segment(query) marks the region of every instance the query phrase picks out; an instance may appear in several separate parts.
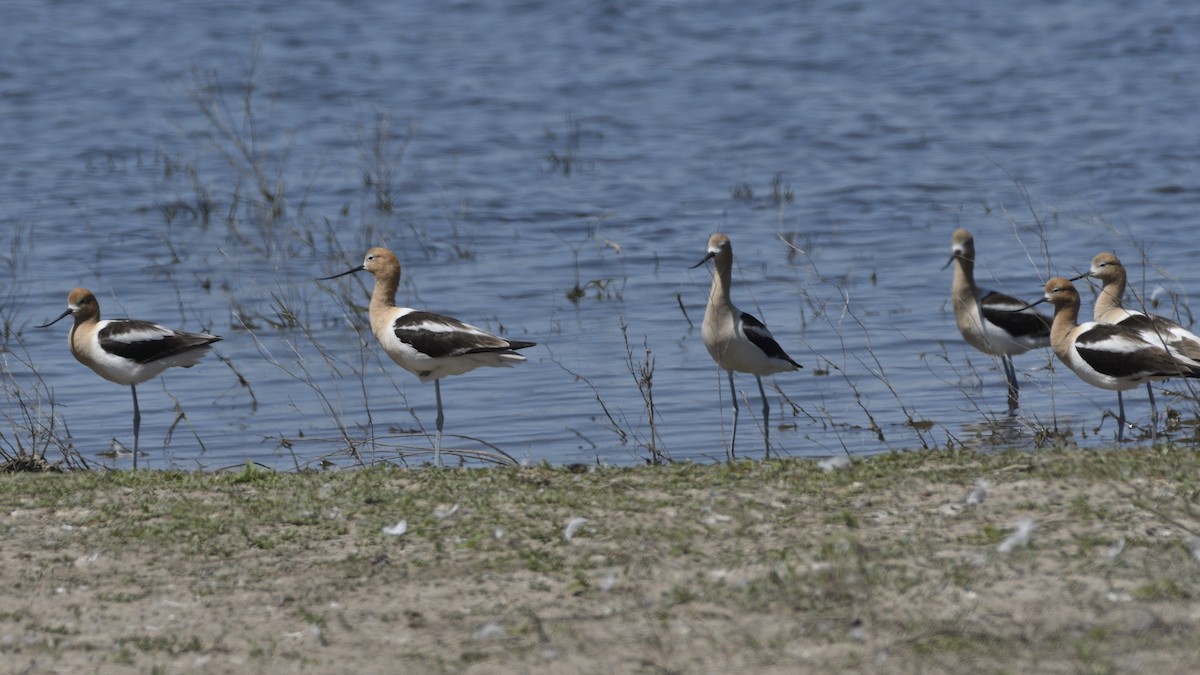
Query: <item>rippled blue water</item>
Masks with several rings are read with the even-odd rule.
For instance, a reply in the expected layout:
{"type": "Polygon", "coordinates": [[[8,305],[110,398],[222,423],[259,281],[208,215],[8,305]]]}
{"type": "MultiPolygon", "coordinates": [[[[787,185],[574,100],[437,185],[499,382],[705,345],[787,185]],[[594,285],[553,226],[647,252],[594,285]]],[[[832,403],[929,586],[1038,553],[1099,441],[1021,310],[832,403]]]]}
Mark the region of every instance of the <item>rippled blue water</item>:
{"type": "MultiPolygon", "coordinates": [[[[1166,313],[1200,286],[1194,259],[1200,147],[1194,110],[1200,109],[1200,8],[1173,2],[868,3],[824,1],[751,6],[729,2],[213,2],[152,4],[106,0],[95,2],[7,2],[0,10],[0,276],[10,389],[41,373],[78,448],[88,457],[131,438],[129,395],[75,363],[65,348],[66,323],[44,330],[33,327],[61,313],[71,286],[91,287],[108,317],[129,315],[224,335],[217,358],[140,387],[147,466],[220,467],[251,460],[288,468],[339,452],[350,438],[367,458],[387,456],[393,444],[429,447],[424,438],[394,434],[434,423],[433,389],[389,363],[364,330],[368,277],[318,284],[312,278],[348,269],[371,244],[395,248],[406,267],[401,301],[540,343],[518,369],[478,371],[443,382],[448,432],[481,439],[529,462],[644,462],[651,427],[628,361],[652,355],[658,443],[673,459],[720,459],[729,398],[698,337],[709,273],[695,268],[711,231],[728,232],[736,254],[734,301],[763,318],[805,371],[773,378],[772,407],[786,426],[771,433],[782,455],[809,456],[942,446],[949,442],[1032,447],[1036,428],[1055,425],[1086,445],[1112,441],[1111,393],[1089,389],[1041,353],[1017,358],[1024,384],[1021,415],[1007,421],[999,364],[967,348],[956,334],[948,303],[950,232],[963,225],[977,234],[981,282],[1034,299],[1048,275],[1082,269],[1099,249],[1122,255],[1138,292],[1158,292],[1166,313]],[[372,167],[382,167],[392,209],[379,208],[372,167]],[[176,398],[187,417],[171,433],[176,398]]],[[[760,454],[757,389],[744,375],[740,450],[760,454]]],[[[1130,417],[1145,422],[1146,403],[1136,391],[1127,398],[1130,417]]],[[[451,439],[451,447],[484,448],[473,440],[451,439]]]]}

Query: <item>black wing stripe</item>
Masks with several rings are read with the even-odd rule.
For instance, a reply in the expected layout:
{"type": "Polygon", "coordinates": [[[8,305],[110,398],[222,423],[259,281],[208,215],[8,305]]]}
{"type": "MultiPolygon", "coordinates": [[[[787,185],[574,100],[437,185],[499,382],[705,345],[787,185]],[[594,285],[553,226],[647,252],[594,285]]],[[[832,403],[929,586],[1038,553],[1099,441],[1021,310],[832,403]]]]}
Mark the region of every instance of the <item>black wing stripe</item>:
{"type": "Polygon", "coordinates": [[[994,292],[990,292],[981,299],[981,303],[983,318],[1011,335],[1019,337],[1049,338],[1051,319],[1031,309],[1018,312],[1010,311],[1029,304],[1006,295],[994,292]]]}
{"type": "Polygon", "coordinates": [[[802,367],[790,357],[770,334],[764,323],[750,314],[742,312],[741,317],[744,333],[748,339],[768,357],[782,359],[798,367],[802,367]]]}
{"type": "Polygon", "coordinates": [[[1077,345],[1076,350],[1081,358],[1093,369],[1102,374],[1117,378],[1148,377],[1164,377],[1179,374],[1181,369],[1173,365],[1173,361],[1163,354],[1161,359],[1130,358],[1130,354],[1103,350],[1091,349],[1077,345]]]}

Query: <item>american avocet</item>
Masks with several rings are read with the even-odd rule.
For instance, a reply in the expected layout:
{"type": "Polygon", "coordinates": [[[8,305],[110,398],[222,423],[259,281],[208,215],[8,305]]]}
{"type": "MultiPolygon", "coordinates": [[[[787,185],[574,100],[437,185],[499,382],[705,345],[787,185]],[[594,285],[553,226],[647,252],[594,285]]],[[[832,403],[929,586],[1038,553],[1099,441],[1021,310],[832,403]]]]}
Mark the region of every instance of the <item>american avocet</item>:
{"type": "MultiPolygon", "coordinates": [[[[1200,362],[1200,338],[1176,322],[1166,317],[1124,308],[1122,299],[1127,285],[1127,273],[1120,260],[1113,253],[1101,252],[1093,258],[1089,272],[1070,279],[1074,281],[1088,277],[1100,279],[1102,286],[1094,307],[1094,319],[1097,323],[1119,325],[1139,330],[1147,341],[1163,347],[1175,356],[1200,362]]],[[[1157,411],[1151,384],[1146,382],[1153,423],[1157,426],[1157,411]]]]}
{"type": "Polygon", "coordinates": [[[133,468],[137,470],[139,437],[141,416],[135,386],[156,376],[172,366],[190,367],[196,364],[221,337],[202,333],[192,333],[175,330],[150,322],[128,319],[101,320],[99,305],[93,293],[85,288],[75,288],[68,294],[68,308],[59,317],[39,327],[47,327],[70,315],[74,315],[74,323],[68,335],[69,350],[75,358],[105,379],[131,388],[134,414],[133,419],[134,442],[133,449],[133,468]]]}
{"type": "Polygon", "coordinates": [[[1044,298],[1033,304],[1050,301],[1055,309],[1051,335],[1051,347],[1059,359],[1087,383],[1100,388],[1119,392],[1118,442],[1123,440],[1125,417],[1121,392],[1150,381],[1181,377],[1200,377],[1200,363],[1171,353],[1158,344],[1148,341],[1141,330],[1124,326],[1089,322],[1079,325],[1080,297],[1070,280],[1058,276],[1046,283],[1044,298]]]}
{"type": "Polygon", "coordinates": [[[514,350],[535,346],[535,342],[508,340],[453,318],[405,307],[397,307],[395,303],[401,272],[400,262],[392,252],[386,248],[374,247],[366,253],[363,264],[345,272],[320,279],[327,280],[362,271],[374,274],[375,282],[369,308],[369,314],[373,333],[389,357],[402,368],[418,376],[421,382],[434,381],[437,407],[435,453],[435,464],[441,467],[441,441],[444,418],[439,380],[445,376],[463,374],[481,366],[507,367],[527,359],[514,350]]]}
{"type": "Polygon", "coordinates": [[[1008,402],[1011,410],[1019,405],[1019,384],[1011,356],[1050,345],[1050,319],[1030,309],[1030,305],[1007,295],[977,287],[974,279],[975,249],[973,235],[965,228],[957,228],[952,235],[952,256],[942,269],[956,262],[951,294],[956,323],[964,339],[976,349],[987,354],[1000,357],[1008,386],[1008,402]]]}
{"type": "Polygon", "coordinates": [[[730,300],[731,273],[733,257],[731,242],[726,235],[717,232],[708,239],[706,256],[692,268],[698,267],[711,259],[715,260],[711,289],[702,326],[702,337],[708,351],[718,367],[727,371],[733,408],[733,426],[727,459],[733,461],[739,410],[738,399],[733,377],[734,371],[749,373],[756,377],[763,405],[763,424],[766,455],[770,454],[769,433],[769,402],[762,384],[761,376],[796,370],[803,367],[786,354],[763,323],[752,315],[737,309],[730,300]]]}

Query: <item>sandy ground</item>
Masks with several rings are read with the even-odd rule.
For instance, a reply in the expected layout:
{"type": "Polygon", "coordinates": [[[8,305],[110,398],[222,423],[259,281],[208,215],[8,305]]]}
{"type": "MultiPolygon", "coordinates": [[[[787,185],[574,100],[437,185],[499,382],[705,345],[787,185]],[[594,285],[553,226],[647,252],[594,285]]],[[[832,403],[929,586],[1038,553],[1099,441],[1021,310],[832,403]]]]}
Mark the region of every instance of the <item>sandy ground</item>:
{"type": "Polygon", "coordinates": [[[324,474],[9,476],[0,479],[0,670],[13,673],[406,672],[505,673],[1194,672],[1200,661],[1200,565],[1196,559],[1197,460],[1186,450],[986,456],[915,452],[823,468],[800,461],[569,472],[563,469],[456,471],[373,470],[324,474]],[[404,520],[404,534],[384,533],[404,520]]]}

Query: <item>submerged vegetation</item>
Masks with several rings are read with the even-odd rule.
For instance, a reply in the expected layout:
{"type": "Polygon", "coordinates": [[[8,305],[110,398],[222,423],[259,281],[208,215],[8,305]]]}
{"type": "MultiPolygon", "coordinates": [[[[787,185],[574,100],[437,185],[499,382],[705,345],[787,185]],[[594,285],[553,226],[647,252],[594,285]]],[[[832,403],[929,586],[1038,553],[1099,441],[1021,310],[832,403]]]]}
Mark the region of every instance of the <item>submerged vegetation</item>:
{"type": "Polygon", "coordinates": [[[552,172],[568,177],[578,173],[591,163],[581,157],[581,150],[584,139],[597,140],[603,140],[602,134],[584,128],[582,124],[569,113],[565,120],[565,131],[559,132],[548,128],[544,129],[544,137],[550,148],[546,153],[546,159],[552,172]]]}

